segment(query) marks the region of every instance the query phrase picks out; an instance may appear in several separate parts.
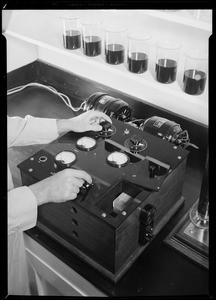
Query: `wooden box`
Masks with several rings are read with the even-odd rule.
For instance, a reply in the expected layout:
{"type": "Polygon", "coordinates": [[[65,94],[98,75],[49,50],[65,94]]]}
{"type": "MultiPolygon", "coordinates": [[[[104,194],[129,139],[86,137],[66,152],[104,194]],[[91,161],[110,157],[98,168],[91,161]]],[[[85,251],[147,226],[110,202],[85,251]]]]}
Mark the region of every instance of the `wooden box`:
{"type": "Polygon", "coordinates": [[[38,209],[38,219],[37,226],[58,242],[78,256],[100,272],[104,276],[116,284],[122,276],[150,243],[183,203],[182,191],[188,151],[174,145],[117,120],[112,119],[115,132],[111,137],[105,138],[94,132],[78,133],[69,132],[53,142],[17,166],[21,170],[22,184],[27,186],[54,174],[56,170],[54,160],[57,153],[64,150],[72,151],[77,157],[76,163],[70,167],[87,171],[92,176],[93,184],[84,194],[80,193],[76,199],[60,203],[49,203],[41,205],[38,209]],[[131,160],[126,166],[115,168],[107,163],[107,156],[115,151],[126,153],[131,160]],[[136,134],[146,142],[147,147],[138,153],[132,152],[126,146],[125,141],[136,134]],[[77,146],[77,140],[84,136],[93,137],[96,141],[96,147],[89,151],[82,151],[77,146]],[[45,161],[41,161],[40,157],[46,157],[45,161]],[[152,174],[152,164],[155,168],[152,174]]]}

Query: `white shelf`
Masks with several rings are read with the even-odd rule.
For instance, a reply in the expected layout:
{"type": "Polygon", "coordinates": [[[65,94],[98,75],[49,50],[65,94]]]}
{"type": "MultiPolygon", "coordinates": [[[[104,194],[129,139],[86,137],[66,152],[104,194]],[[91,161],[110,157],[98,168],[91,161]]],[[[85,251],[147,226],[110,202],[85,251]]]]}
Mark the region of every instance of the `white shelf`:
{"type": "MultiPolygon", "coordinates": [[[[176,82],[166,85],[157,82],[154,78],[154,70],[153,61],[149,66],[149,70],[142,74],[135,74],[128,72],[126,64],[114,66],[106,63],[103,55],[95,57],[88,57],[84,55],[80,49],[72,51],[64,49],[62,42],[61,19],[55,15],[49,13],[37,11],[15,11],[5,35],[8,38],[15,38],[32,44],[38,46],[38,58],[46,62],[74,73],[78,75],[111,87],[130,95],[181,115],[207,125],[208,123],[208,83],[204,93],[199,96],[191,96],[183,92],[181,88],[182,69],[179,65],[178,72],[178,76],[176,82]]],[[[146,12],[155,18],[155,12],[146,12]]],[[[61,10],[58,15],[62,15],[61,10]]],[[[126,16],[129,14],[126,11],[126,16]]]]}

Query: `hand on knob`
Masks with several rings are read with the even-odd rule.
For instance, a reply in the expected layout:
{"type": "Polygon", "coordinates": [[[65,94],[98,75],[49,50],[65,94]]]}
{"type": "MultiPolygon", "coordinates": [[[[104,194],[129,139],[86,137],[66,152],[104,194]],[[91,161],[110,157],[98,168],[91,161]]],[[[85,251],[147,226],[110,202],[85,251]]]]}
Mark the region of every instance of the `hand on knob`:
{"type": "Polygon", "coordinates": [[[87,184],[92,184],[92,178],[85,171],[77,170],[72,169],[68,168],[53,175],[45,179],[30,186],[29,187],[35,196],[39,206],[40,205],[49,202],[62,202],[75,199],[80,191],[80,189],[83,185],[83,184],[87,182],[87,184]]]}

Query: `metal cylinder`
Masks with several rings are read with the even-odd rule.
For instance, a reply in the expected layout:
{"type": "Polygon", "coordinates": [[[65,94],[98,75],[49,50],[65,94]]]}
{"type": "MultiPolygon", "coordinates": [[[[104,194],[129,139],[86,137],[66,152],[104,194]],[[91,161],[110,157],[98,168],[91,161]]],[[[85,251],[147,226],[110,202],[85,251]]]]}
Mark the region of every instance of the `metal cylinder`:
{"type": "Polygon", "coordinates": [[[198,206],[198,215],[203,219],[209,218],[208,217],[209,197],[208,190],[209,192],[209,187],[208,183],[209,179],[208,172],[209,174],[209,152],[207,149],[207,154],[205,167],[202,184],[200,196],[198,206]]]}
{"type": "Polygon", "coordinates": [[[209,149],[207,149],[207,153],[205,166],[202,184],[199,200],[197,205],[191,209],[190,214],[190,218],[193,224],[200,228],[207,229],[209,228],[209,193],[208,195],[209,188],[208,184],[209,160],[209,149]]]}

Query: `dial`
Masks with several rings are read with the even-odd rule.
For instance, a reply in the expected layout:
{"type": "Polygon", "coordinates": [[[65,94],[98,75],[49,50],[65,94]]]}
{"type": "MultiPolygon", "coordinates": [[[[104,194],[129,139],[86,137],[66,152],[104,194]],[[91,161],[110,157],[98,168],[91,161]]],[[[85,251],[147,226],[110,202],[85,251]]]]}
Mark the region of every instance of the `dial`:
{"type": "Polygon", "coordinates": [[[74,153],[70,151],[63,151],[59,153],[58,153],[55,158],[57,161],[61,161],[62,164],[68,164],[74,162],[76,160],[76,156],[75,153],[74,153]]]}
{"type": "Polygon", "coordinates": [[[130,159],[129,159],[128,155],[125,155],[127,154],[120,152],[116,151],[108,155],[107,159],[107,163],[112,166],[114,167],[118,167],[119,168],[125,166],[129,163],[130,159]]]}
{"type": "Polygon", "coordinates": [[[96,146],[96,140],[90,137],[85,136],[81,138],[77,141],[77,148],[81,149],[79,150],[88,151],[94,149],[96,146]]]}
{"type": "Polygon", "coordinates": [[[76,162],[77,158],[75,153],[74,152],[65,150],[59,153],[55,156],[55,167],[57,167],[59,171],[65,168],[69,168],[70,166],[76,162]]]}

